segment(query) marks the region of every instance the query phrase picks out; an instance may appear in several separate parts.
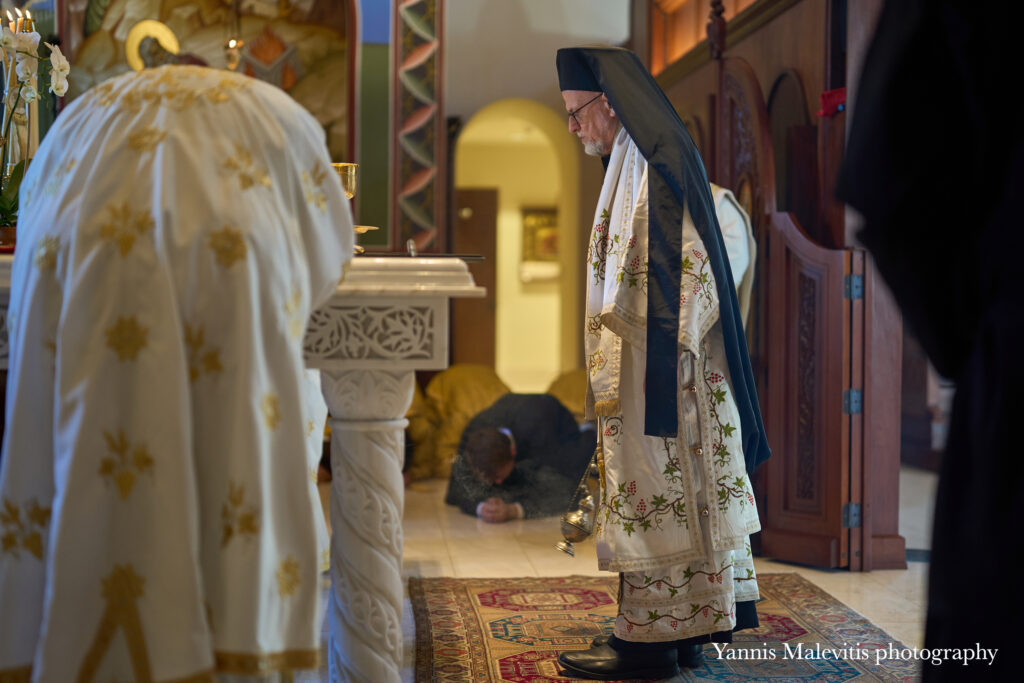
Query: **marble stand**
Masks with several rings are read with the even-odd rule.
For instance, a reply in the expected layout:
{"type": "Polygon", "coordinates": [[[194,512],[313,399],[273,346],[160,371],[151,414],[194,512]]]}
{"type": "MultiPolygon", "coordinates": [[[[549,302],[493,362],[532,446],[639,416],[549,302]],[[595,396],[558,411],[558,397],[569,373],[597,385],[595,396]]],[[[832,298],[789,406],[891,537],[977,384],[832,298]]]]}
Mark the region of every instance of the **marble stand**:
{"type": "Polygon", "coordinates": [[[352,262],[334,298],[311,316],[304,344],[308,367],[321,369],[322,390],[330,412],[332,480],[330,515],[333,535],[331,540],[330,665],[331,681],[399,681],[402,658],[402,520],[404,500],[403,466],[405,415],[413,397],[415,369],[443,369],[448,363],[448,314],[450,297],[484,296],[484,289],[476,286],[464,262],[449,258],[359,257],[352,262]]]}

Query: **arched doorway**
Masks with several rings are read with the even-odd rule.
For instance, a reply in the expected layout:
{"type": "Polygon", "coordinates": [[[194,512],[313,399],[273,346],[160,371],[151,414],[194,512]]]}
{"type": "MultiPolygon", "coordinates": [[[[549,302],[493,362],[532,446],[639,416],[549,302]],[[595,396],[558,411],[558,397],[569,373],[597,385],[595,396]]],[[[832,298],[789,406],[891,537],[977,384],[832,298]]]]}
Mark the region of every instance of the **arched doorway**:
{"type": "MultiPolygon", "coordinates": [[[[562,372],[579,367],[581,315],[580,304],[580,266],[583,257],[578,206],[579,167],[578,154],[560,116],[546,106],[524,99],[505,99],[482,108],[466,124],[456,143],[454,158],[455,214],[459,214],[459,191],[493,189],[496,193],[496,209],[494,249],[495,282],[493,296],[494,369],[515,392],[542,392],[562,372]]],[[[490,325],[490,321],[455,320],[452,325],[490,325]]]]}

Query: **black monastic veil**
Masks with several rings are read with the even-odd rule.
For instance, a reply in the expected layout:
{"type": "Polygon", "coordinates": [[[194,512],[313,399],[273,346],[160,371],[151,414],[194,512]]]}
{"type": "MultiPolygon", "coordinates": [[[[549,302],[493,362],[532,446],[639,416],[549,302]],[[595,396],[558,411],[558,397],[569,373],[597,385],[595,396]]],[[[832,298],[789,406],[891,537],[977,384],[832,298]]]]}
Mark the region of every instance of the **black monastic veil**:
{"type": "Polygon", "coordinates": [[[648,251],[649,273],[647,305],[647,364],[645,374],[646,395],[660,397],[646,402],[645,435],[675,437],[678,431],[677,395],[679,303],[680,295],[682,226],[684,214],[688,211],[708,253],[711,270],[718,285],[722,331],[734,396],[740,416],[746,468],[749,474],[770,455],[758,401],[735,289],[721,284],[733,281],[705,170],[697,148],[671,103],[635,54],[626,49],[610,47],[583,47],[558,50],[557,61],[561,90],[602,90],[618,118],[649,164],[648,187],[650,206],[648,251]]]}

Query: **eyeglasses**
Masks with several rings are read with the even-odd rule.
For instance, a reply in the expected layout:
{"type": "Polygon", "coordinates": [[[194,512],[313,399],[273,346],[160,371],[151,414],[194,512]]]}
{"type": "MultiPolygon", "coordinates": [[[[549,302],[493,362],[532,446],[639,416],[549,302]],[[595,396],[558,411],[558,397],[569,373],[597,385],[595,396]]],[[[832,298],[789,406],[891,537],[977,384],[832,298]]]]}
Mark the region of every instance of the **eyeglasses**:
{"type": "Polygon", "coordinates": [[[601,97],[603,93],[601,93],[596,96],[579,107],[574,110],[569,111],[568,115],[571,119],[575,121],[577,125],[582,127],[577,115],[584,108],[601,97]]]}

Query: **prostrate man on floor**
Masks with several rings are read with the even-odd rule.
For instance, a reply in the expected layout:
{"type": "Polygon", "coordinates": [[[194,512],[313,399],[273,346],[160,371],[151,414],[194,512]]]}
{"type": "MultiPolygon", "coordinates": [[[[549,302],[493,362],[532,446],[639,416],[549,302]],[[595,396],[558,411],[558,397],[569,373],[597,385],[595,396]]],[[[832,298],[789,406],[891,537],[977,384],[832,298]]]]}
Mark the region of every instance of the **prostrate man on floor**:
{"type": "Polygon", "coordinates": [[[571,496],[594,452],[596,436],[592,425],[580,427],[570,412],[553,396],[545,394],[517,394],[509,393],[474,417],[465,428],[451,472],[446,502],[487,522],[497,523],[515,519],[558,515],[566,510],[571,496]]]}
{"type": "Polygon", "coordinates": [[[599,679],[666,678],[700,662],[702,643],[730,641],[732,631],[758,625],[754,602],[758,596],[748,536],[760,528],[748,473],[769,456],[755,391],[734,282],[706,173],[694,144],[668,100],[634,54],[618,48],[572,48],[558,51],[557,68],[570,131],[579,137],[589,155],[601,156],[607,168],[589,245],[585,344],[588,372],[587,417],[597,417],[603,448],[604,493],[598,517],[597,548],[600,569],[620,572],[620,596],[613,636],[597,639],[589,650],[563,653],[558,661],[571,675],[599,679]]]}

